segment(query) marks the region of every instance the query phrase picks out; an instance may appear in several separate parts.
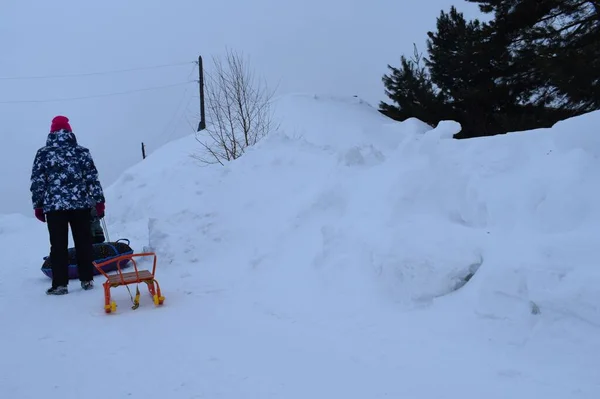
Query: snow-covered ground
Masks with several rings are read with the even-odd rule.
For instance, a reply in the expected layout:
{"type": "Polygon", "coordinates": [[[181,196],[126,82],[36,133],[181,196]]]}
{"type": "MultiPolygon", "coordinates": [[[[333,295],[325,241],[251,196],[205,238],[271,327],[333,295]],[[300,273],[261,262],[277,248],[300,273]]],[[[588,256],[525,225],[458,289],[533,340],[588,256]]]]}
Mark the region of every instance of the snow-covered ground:
{"type": "Polygon", "coordinates": [[[39,270],[49,247],[45,225],[21,215],[0,215],[0,316],[0,397],[15,399],[44,398],[301,398],[409,398],[413,399],[600,398],[600,271],[596,262],[599,246],[600,113],[593,113],[559,123],[551,129],[459,141],[450,138],[461,127],[448,121],[433,129],[416,120],[394,123],[357,98],[337,98],[301,94],[282,97],[276,105],[283,129],[266,138],[240,159],[223,167],[202,167],[191,155],[201,148],[192,135],[170,143],[127,171],[107,191],[107,221],[111,239],[128,238],[138,253],[148,246],[158,251],[158,277],[167,300],[157,309],[148,295],[142,295],[140,308],[133,310],[126,288],[112,289],[118,308],[116,314],[104,314],[101,278],[96,278],[97,289],[84,293],[75,281],[68,296],[48,298],[44,293],[50,282],[39,270]]]}

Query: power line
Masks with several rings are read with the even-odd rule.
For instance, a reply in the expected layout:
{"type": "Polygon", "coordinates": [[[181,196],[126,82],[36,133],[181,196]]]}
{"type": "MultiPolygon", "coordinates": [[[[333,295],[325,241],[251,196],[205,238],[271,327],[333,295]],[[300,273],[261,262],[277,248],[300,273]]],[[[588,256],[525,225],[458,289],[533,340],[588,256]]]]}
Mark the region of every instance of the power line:
{"type": "Polygon", "coordinates": [[[4,101],[0,100],[0,104],[9,104],[32,103],[38,103],[59,102],[68,101],[89,99],[94,98],[107,97],[120,95],[139,92],[154,90],[179,86],[186,84],[193,83],[197,83],[197,81],[194,80],[190,81],[182,82],[174,84],[159,86],[137,89],[126,91],[109,93],[96,95],[76,97],[66,98],[53,99],[37,100],[6,100],[4,101]]]}
{"type": "Polygon", "coordinates": [[[53,75],[35,76],[0,76],[0,80],[22,80],[45,79],[62,78],[77,77],[112,74],[128,72],[146,70],[170,67],[189,64],[196,63],[194,60],[185,62],[166,64],[143,67],[132,68],[115,70],[103,71],[90,72],[86,73],[64,74],[53,75]]]}
{"type": "MultiPolygon", "coordinates": [[[[185,107],[185,110],[181,107],[183,104],[187,94],[191,87],[187,87],[182,96],[176,108],[176,110],[169,122],[163,129],[161,135],[162,139],[168,141],[172,137],[175,132],[177,128],[179,123],[186,117],[185,113],[189,110],[189,105],[194,98],[194,95],[189,96],[188,102],[185,107]],[[171,126],[171,131],[167,135],[167,129],[171,126]],[[179,119],[175,119],[180,112],[182,112],[179,119]]],[[[199,66],[198,62],[195,62],[194,65],[187,78],[191,79],[194,73],[199,66]]],[[[194,82],[199,83],[198,80],[194,82]]]]}
{"type": "MultiPolygon", "coordinates": [[[[173,130],[171,132],[168,136],[169,137],[173,134],[177,125],[178,124],[174,123],[178,113],[179,113],[182,105],[190,88],[191,87],[187,87],[182,96],[179,103],[173,116],[169,122],[164,128],[163,131],[162,135],[163,137],[168,127],[173,126],[173,130]]],[[[193,74],[198,66],[198,65],[195,64],[187,78],[187,79],[191,79],[193,74]]],[[[193,97],[188,101],[188,105],[185,107],[189,106],[189,103],[193,97]]]]}

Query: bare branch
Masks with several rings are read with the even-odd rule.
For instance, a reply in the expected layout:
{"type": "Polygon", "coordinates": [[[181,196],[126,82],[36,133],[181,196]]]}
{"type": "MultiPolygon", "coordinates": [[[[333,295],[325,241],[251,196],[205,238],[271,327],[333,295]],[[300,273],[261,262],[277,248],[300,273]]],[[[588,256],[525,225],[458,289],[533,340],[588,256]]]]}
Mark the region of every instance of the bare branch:
{"type": "Polygon", "coordinates": [[[241,156],[249,146],[256,144],[261,138],[279,128],[273,123],[270,106],[275,91],[269,91],[265,82],[259,82],[248,66],[248,62],[240,54],[228,50],[224,60],[213,57],[214,69],[205,80],[205,96],[207,104],[207,128],[201,134],[205,139],[197,138],[205,151],[205,156],[196,157],[207,164],[224,164],[224,162],[234,160],[241,156]]]}
{"type": "Polygon", "coordinates": [[[270,105],[274,92],[268,91],[266,83],[258,81],[248,66],[248,62],[239,54],[228,50],[224,62],[220,59],[213,58],[214,69],[205,81],[205,96],[207,103],[207,129],[201,133],[204,137],[204,142],[197,138],[201,143],[206,153],[206,157],[198,157],[208,163],[218,163],[222,164],[226,161],[234,160],[241,156],[249,146],[256,144],[261,138],[278,129],[273,122],[271,112],[270,105]]]}

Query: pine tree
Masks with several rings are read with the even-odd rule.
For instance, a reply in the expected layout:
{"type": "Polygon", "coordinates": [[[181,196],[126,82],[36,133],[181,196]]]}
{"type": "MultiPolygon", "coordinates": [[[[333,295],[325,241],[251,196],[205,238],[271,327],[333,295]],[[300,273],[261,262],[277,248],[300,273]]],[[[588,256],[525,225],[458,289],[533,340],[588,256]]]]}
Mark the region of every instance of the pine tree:
{"type": "Polygon", "coordinates": [[[434,86],[422,61],[422,57],[414,46],[414,56],[411,60],[401,55],[401,66],[397,68],[387,65],[391,72],[390,75],[384,75],[383,80],[386,95],[395,102],[396,106],[381,102],[380,107],[381,112],[397,120],[404,120],[413,117],[433,126],[443,117],[440,113],[444,102],[443,95],[434,86]]]}
{"type": "Polygon", "coordinates": [[[491,135],[501,132],[504,127],[499,116],[505,112],[504,107],[511,103],[510,94],[501,83],[496,81],[498,70],[504,62],[501,49],[494,48],[492,43],[486,37],[487,25],[477,20],[469,21],[452,6],[448,13],[441,11],[437,21],[437,32],[428,32],[428,40],[427,44],[429,57],[426,61],[433,81],[440,89],[446,102],[447,114],[463,125],[463,135],[491,135]]]}
{"type": "MultiPolygon", "coordinates": [[[[444,119],[457,120],[464,128],[457,138],[481,136],[550,126],[561,120],[593,108],[595,95],[593,79],[597,80],[598,67],[593,73],[587,69],[583,77],[574,77],[565,60],[574,54],[567,51],[564,39],[551,40],[567,29],[546,24],[544,17],[549,21],[561,17],[548,13],[555,9],[557,3],[583,3],[569,0],[466,0],[479,3],[482,11],[495,13],[495,19],[486,24],[476,20],[468,21],[453,6],[448,13],[442,11],[437,19],[436,32],[428,32],[427,48],[429,57],[424,59],[424,66],[414,60],[410,61],[402,56],[400,68],[389,67],[392,73],[383,77],[387,95],[396,105],[381,102],[380,107],[383,113],[400,120],[416,117],[432,125],[444,119]],[[533,28],[526,32],[523,24],[533,28]],[[577,79],[581,79],[574,86],[569,86],[577,79]],[[539,28],[540,20],[545,30],[539,28]]],[[[569,9],[570,15],[576,15],[589,32],[593,30],[590,15],[569,9]]],[[[586,60],[592,65],[597,65],[598,59],[578,51],[578,60],[586,60]]],[[[594,48],[593,37],[588,35],[587,51],[594,48]]]]}
{"type": "Polygon", "coordinates": [[[536,103],[555,106],[565,111],[571,110],[573,115],[600,109],[600,0],[465,0],[479,5],[482,12],[494,14],[493,33],[495,40],[503,41],[514,57],[511,80],[512,84],[528,85],[536,103]]]}
{"type": "Polygon", "coordinates": [[[437,32],[428,32],[427,46],[429,57],[423,59],[424,65],[419,64],[420,58],[410,61],[402,56],[400,68],[389,67],[393,74],[384,76],[383,81],[386,88],[386,94],[397,104],[393,106],[382,102],[381,106],[382,112],[397,119],[402,120],[408,117],[416,117],[432,125],[444,119],[457,120],[462,126],[462,132],[456,137],[470,137],[495,134],[513,130],[516,124],[507,116],[516,100],[507,85],[498,80],[499,72],[506,68],[508,58],[504,48],[496,48],[488,36],[489,27],[477,20],[468,21],[454,6],[447,12],[441,11],[437,21],[437,32]]]}

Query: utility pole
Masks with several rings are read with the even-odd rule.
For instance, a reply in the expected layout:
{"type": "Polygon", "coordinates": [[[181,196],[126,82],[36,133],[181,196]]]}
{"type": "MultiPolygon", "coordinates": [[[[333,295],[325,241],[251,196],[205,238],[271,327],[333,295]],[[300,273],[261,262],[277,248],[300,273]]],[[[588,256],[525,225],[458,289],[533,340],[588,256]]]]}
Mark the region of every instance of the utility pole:
{"type": "Polygon", "coordinates": [[[199,81],[200,106],[200,117],[201,117],[198,128],[198,132],[205,129],[206,127],[205,115],[204,82],[203,63],[202,56],[198,57],[199,81]]]}

